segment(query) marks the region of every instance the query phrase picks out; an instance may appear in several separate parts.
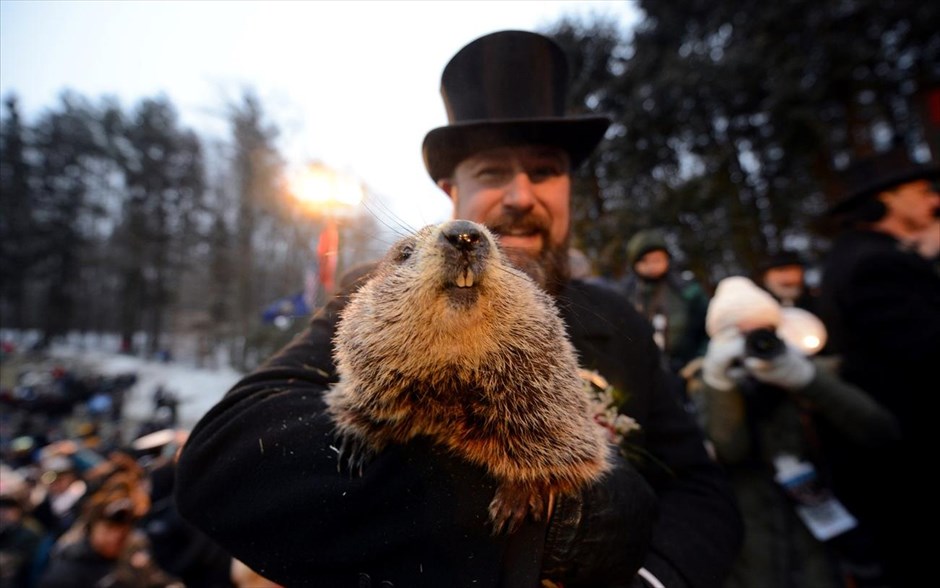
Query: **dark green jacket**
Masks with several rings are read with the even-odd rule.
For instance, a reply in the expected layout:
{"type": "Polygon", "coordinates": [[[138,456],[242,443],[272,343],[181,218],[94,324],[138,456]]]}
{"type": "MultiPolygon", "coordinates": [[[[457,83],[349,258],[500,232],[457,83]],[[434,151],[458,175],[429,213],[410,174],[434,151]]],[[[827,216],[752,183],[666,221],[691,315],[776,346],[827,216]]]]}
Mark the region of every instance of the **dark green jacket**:
{"type": "Polygon", "coordinates": [[[824,445],[819,447],[813,424],[827,423],[838,429],[841,435],[867,449],[882,447],[897,440],[899,431],[896,419],[862,390],[838,378],[828,358],[817,360],[816,376],[805,388],[791,392],[756,382],[727,391],[711,389],[699,377],[689,386],[701,423],[713,445],[717,457],[727,468],[744,517],[746,542],[725,588],[803,588],[834,588],[847,585],[836,581],[838,571],[833,562],[834,553],[811,535],[774,479],[773,458],[784,452],[815,463],[820,477],[825,480],[830,458],[824,445]]]}
{"type": "Polygon", "coordinates": [[[640,314],[645,316],[651,323],[655,314],[662,312],[667,320],[664,354],[668,369],[677,373],[694,358],[703,356],[707,347],[708,337],[705,327],[705,319],[709,302],[709,297],[700,285],[693,280],[683,278],[670,272],[660,280],[653,282],[644,281],[633,274],[626,276],[619,284],[620,291],[640,314]]]}

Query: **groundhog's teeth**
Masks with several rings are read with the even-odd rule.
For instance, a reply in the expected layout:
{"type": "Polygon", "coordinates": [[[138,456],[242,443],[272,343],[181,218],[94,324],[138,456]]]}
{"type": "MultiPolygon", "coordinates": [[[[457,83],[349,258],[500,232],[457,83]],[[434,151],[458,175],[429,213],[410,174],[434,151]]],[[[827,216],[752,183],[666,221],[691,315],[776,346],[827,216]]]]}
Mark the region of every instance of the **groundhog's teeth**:
{"type": "Polygon", "coordinates": [[[458,274],[456,281],[456,285],[461,288],[468,287],[472,287],[474,283],[474,275],[471,269],[467,268],[462,274],[458,274]]]}

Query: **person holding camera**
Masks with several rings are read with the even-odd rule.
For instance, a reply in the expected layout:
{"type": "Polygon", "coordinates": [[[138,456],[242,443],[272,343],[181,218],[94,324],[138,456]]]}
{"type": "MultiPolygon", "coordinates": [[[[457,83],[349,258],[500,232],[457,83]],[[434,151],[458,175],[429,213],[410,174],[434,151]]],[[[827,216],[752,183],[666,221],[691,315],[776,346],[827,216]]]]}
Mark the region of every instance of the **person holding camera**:
{"type": "Polygon", "coordinates": [[[689,388],[694,407],[710,442],[715,458],[727,468],[745,521],[745,542],[726,587],[766,586],[771,588],[793,586],[836,587],[873,585],[881,571],[859,571],[857,557],[847,554],[843,545],[854,541],[855,518],[830,491],[826,481],[827,457],[815,434],[816,423],[824,420],[858,443],[875,446],[889,443],[898,436],[897,423],[889,413],[862,390],[841,380],[820,360],[811,356],[825,344],[825,330],[818,318],[802,309],[782,307],[771,295],[747,278],[734,276],[721,280],[707,310],[706,327],[711,338],[699,372],[689,388]]]}

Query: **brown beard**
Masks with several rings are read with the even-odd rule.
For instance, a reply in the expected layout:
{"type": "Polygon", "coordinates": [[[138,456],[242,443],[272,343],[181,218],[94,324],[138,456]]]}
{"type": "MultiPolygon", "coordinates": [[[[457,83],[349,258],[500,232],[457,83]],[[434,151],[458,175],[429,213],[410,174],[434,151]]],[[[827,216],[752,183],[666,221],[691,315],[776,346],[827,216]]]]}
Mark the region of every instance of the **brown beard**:
{"type": "Polygon", "coordinates": [[[509,232],[514,229],[536,230],[541,236],[545,245],[535,256],[525,249],[503,248],[504,253],[512,265],[525,273],[552,296],[557,295],[570,278],[570,269],[568,253],[569,239],[567,235],[562,243],[551,243],[548,225],[533,216],[516,217],[505,215],[485,224],[497,235],[509,232]]]}

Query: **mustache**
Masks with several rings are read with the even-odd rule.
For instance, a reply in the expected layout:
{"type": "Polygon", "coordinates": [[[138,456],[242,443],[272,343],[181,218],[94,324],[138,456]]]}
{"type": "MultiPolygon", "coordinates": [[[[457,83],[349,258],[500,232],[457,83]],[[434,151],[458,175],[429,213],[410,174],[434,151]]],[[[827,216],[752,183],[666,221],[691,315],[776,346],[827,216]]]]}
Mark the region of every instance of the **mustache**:
{"type": "Polygon", "coordinates": [[[545,220],[531,215],[519,216],[504,214],[486,223],[487,227],[493,232],[497,234],[510,234],[514,232],[531,233],[538,233],[547,236],[550,229],[548,222],[545,220]]]}

